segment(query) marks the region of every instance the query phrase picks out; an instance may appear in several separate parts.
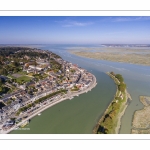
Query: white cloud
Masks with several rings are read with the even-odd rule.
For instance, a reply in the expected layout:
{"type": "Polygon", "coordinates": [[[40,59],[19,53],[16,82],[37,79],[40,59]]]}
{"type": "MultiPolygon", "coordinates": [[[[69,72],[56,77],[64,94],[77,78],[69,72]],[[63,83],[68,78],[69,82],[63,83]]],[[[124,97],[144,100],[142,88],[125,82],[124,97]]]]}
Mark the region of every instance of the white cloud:
{"type": "Polygon", "coordinates": [[[110,21],[115,22],[121,22],[134,21],[139,21],[150,20],[150,17],[140,16],[138,17],[117,17],[113,18],[113,16],[110,20],[110,21]]]}
{"type": "Polygon", "coordinates": [[[83,22],[68,20],[65,20],[61,21],[54,21],[61,24],[63,28],[64,27],[72,27],[77,26],[81,27],[91,25],[95,23],[91,22],[83,22]]]}
{"type": "Polygon", "coordinates": [[[127,22],[131,21],[129,22],[134,21],[145,21],[150,20],[150,16],[136,16],[138,17],[134,16],[117,16],[119,17],[115,16],[114,17],[112,16],[108,17],[107,17],[103,19],[99,20],[99,22],[127,22]]]}

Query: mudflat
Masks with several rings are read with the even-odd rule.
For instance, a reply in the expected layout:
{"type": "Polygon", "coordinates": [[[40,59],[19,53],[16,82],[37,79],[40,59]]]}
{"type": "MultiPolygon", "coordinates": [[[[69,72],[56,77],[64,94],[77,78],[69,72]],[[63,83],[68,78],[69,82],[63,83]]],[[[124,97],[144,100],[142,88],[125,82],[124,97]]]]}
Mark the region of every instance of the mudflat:
{"type": "Polygon", "coordinates": [[[145,107],[141,110],[139,110],[135,112],[132,124],[133,125],[132,134],[146,134],[150,133],[150,114],[149,116],[150,112],[150,97],[144,96],[140,96],[140,100],[143,104],[145,107]]]}
{"type": "Polygon", "coordinates": [[[127,48],[121,47],[117,48],[119,47],[99,47],[87,48],[81,47],[83,48],[73,49],[68,51],[76,55],[84,57],[97,59],[104,60],[112,61],[117,62],[123,62],[127,63],[138,64],[150,66],[150,47],[148,48],[141,48],[131,47],[127,48]]]}

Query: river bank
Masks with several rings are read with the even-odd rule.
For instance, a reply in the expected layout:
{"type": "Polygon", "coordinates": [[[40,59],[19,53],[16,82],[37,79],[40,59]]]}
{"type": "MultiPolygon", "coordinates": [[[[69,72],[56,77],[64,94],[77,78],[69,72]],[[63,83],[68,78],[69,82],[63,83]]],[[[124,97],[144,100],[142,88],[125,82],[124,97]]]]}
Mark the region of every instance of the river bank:
{"type": "Polygon", "coordinates": [[[150,120],[150,116],[149,118],[150,110],[150,97],[144,96],[140,96],[140,100],[141,102],[144,106],[144,108],[140,110],[138,110],[134,113],[133,122],[132,121],[133,128],[131,132],[133,134],[149,134],[150,132],[150,124],[149,126],[150,120]]]}
{"type": "Polygon", "coordinates": [[[79,95],[92,90],[97,84],[96,79],[96,78],[93,74],[93,80],[89,86],[81,91],[77,92],[70,93],[72,94],[68,96],[67,94],[59,99],[60,100],[56,100],[53,102],[49,103],[45,106],[43,106],[43,107],[39,109],[35,112],[32,114],[27,118],[23,120],[19,123],[14,126],[8,130],[7,131],[3,130],[0,131],[1,134],[5,134],[9,133],[14,130],[18,130],[16,128],[18,127],[30,119],[36,116],[40,113],[49,108],[65,100],[67,100],[71,98],[71,99],[75,96],[79,96],[79,95]]]}
{"type": "Polygon", "coordinates": [[[126,109],[128,105],[128,99],[132,100],[130,95],[127,91],[126,88],[124,92],[121,92],[118,87],[120,86],[122,81],[121,80],[119,81],[115,76],[110,73],[107,73],[114,81],[117,87],[117,90],[113,100],[109,105],[101,118],[95,127],[93,131],[93,133],[107,134],[108,133],[114,134],[118,134],[121,124],[121,119],[124,114],[126,109]]]}

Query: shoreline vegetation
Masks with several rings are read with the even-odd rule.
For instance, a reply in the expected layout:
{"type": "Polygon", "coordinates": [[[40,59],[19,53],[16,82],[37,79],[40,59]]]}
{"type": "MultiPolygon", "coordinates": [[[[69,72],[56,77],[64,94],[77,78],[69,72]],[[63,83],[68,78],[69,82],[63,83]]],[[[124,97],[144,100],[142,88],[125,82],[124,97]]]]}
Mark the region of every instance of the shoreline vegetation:
{"type": "Polygon", "coordinates": [[[124,80],[122,76],[123,75],[117,74],[112,73],[114,72],[107,72],[107,73],[114,81],[117,87],[117,90],[113,100],[109,105],[103,115],[100,119],[97,124],[93,130],[93,133],[98,134],[118,134],[121,124],[121,119],[124,114],[127,107],[129,103],[132,99],[130,95],[127,91],[126,88],[126,83],[125,85],[124,80]]]}
{"type": "Polygon", "coordinates": [[[101,47],[97,48],[93,47],[94,48],[85,48],[75,49],[69,50],[69,52],[78,56],[89,58],[91,58],[95,59],[111,61],[116,62],[120,62],[133,64],[137,64],[141,65],[150,66],[150,50],[148,49],[126,48],[108,47],[101,47]]]}
{"type": "Polygon", "coordinates": [[[150,116],[149,118],[150,110],[150,97],[146,96],[140,96],[140,100],[144,106],[144,108],[140,110],[135,111],[132,124],[133,127],[131,131],[132,134],[149,134],[150,132],[150,124],[149,126],[150,120],[150,116]]]}

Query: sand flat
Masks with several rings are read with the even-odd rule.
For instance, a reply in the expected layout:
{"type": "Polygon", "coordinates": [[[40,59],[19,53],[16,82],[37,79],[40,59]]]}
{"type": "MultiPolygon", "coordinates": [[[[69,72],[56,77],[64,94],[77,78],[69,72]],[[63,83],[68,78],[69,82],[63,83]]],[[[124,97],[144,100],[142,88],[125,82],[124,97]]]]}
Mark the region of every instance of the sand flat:
{"type": "Polygon", "coordinates": [[[83,48],[70,50],[68,51],[76,55],[85,57],[89,58],[93,58],[96,59],[112,61],[117,62],[123,62],[127,63],[138,64],[150,66],[150,49],[146,49],[142,48],[143,49],[131,48],[117,48],[106,47],[102,48],[83,48]]]}
{"type": "Polygon", "coordinates": [[[140,96],[140,101],[143,103],[144,107],[142,110],[138,110],[134,113],[133,122],[132,121],[133,128],[131,133],[134,134],[144,134],[148,133],[146,134],[150,133],[150,102],[149,104],[150,100],[150,97],[144,96],[140,96]]]}

